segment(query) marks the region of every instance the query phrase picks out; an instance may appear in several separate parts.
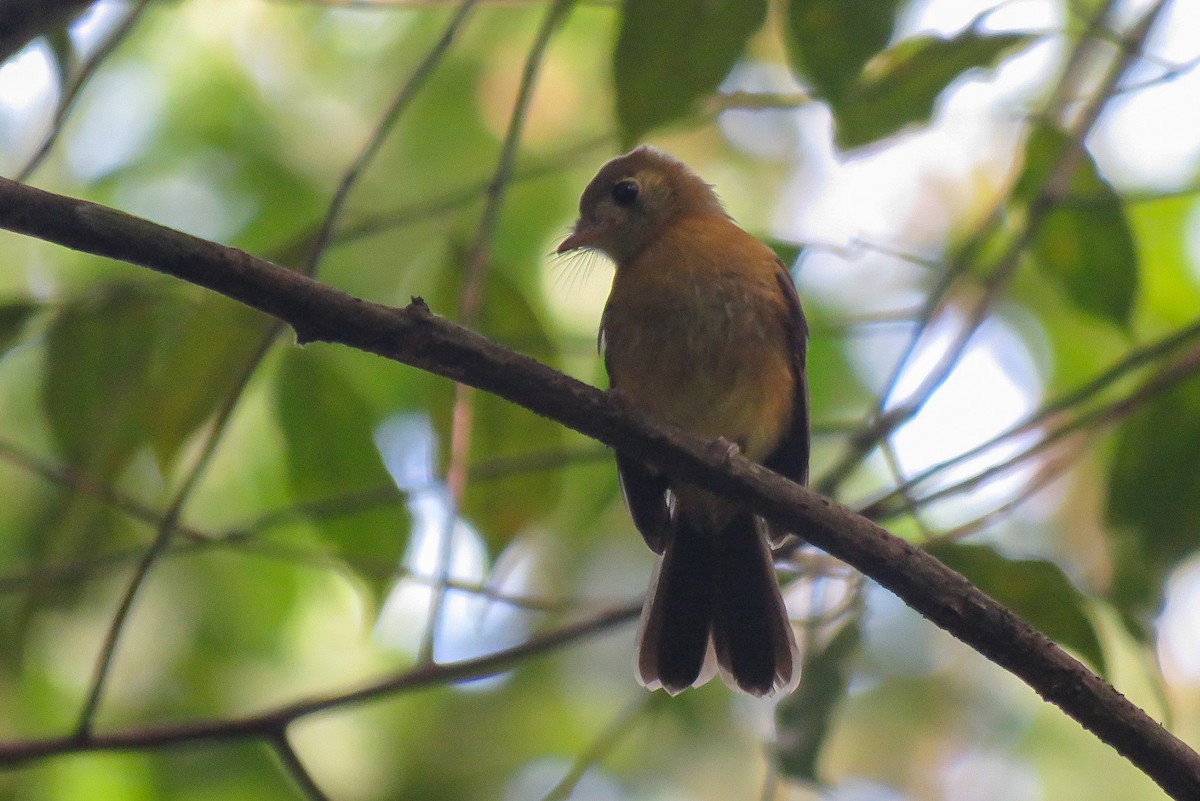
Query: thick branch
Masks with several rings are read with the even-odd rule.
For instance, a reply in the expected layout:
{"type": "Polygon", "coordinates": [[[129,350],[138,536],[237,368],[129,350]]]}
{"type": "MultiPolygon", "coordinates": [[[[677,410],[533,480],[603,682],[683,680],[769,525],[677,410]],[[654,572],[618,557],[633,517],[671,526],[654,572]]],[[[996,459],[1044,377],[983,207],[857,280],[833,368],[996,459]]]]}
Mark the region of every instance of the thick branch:
{"type": "Polygon", "coordinates": [[[1175,799],[1200,799],[1200,757],[1075,659],[926,552],[886,532],[863,517],[756,464],[673,429],[654,424],[609,402],[605,394],[432,314],[419,299],[403,310],[367,302],[235,249],[201,240],[110,209],[0,179],[0,227],[94,254],[134,263],[215,290],[289,323],[301,342],[328,341],[371,352],[493,393],[713,491],[736,496],[770,518],[802,533],[810,542],[868,575],[937,625],[1020,678],[1139,767],[1175,799]]]}

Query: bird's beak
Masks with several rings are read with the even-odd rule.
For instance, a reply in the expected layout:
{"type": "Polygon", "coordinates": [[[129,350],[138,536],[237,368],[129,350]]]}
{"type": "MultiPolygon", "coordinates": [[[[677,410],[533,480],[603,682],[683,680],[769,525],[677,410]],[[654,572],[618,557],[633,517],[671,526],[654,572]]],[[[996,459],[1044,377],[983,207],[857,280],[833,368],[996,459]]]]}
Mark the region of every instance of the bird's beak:
{"type": "Polygon", "coordinates": [[[580,249],[596,247],[596,243],[599,233],[599,228],[594,225],[588,225],[581,219],[576,222],[571,233],[560,243],[555,252],[557,255],[580,249]]]}

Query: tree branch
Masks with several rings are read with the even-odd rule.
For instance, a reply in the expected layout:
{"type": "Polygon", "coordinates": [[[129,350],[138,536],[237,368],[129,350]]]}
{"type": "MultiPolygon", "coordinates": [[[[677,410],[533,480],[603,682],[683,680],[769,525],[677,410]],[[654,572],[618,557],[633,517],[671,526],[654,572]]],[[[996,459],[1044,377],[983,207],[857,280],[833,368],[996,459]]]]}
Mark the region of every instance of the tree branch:
{"type": "MultiPolygon", "coordinates": [[[[356,298],[234,248],[202,240],[105,207],[0,179],[0,227],[78,250],[139,265],[212,289],[289,323],[301,342],[326,341],[360,349],[491,392],[711,491],[735,497],[877,581],[931,621],[1020,678],[1132,762],[1176,799],[1200,799],[1200,757],[1091,671],[931,555],[847,509],[758,465],[668,426],[658,425],[611,402],[604,393],[434,315],[419,298],[402,310],[356,298]]],[[[48,751],[19,747],[0,748],[0,762],[34,758],[48,751]]],[[[326,700],[297,703],[275,714],[297,716],[329,705],[326,700]]],[[[387,684],[343,696],[343,703],[367,699],[389,689],[387,684]]],[[[406,676],[453,678],[444,668],[429,666],[406,676]]],[[[90,748],[122,747],[120,739],[90,738],[81,744],[90,748]]],[[[238,727],[226,725],[206,737],[238,734],[238,727]]],[[[189,729],[166,740],[205,739],[189,729]]]]}
{"type": "Polygon", "coordinates": [[[290,724],[307,716],[373,700],[390,694],[489,677],[507,671],[523,660],[610,629],[634,619],[640,611],[640,604],[632,604],[599,613],[587,619],[552,630],[520,645],[484,656],[452,663],[428,663],[343,693],[304,699],[240,718],[214,719],[132,728],[113,733],[80,735],[6,742],[0,741],[0,767],[20,765],[31,761],[69,753],[158,749],[207,742],[229,742],[241,740],[261,740],[273,745],[290,724]]]}

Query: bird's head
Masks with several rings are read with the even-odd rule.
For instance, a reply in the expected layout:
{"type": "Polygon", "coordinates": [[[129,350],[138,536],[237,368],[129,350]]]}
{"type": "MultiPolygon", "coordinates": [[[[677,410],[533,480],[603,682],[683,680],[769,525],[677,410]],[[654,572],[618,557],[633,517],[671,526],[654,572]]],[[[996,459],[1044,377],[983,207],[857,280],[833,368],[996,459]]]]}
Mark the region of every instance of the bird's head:
{"type": "Polygon", "coordinates": [[[642,146],[605,164],[585,189],[580,201],[579,216],[572,231],[556,250],[559,254],[581,249],[595,250],[604,253],[620,267],[630,261],[676,219],[694,214],[726,214],[712,187],[679,161],[654,147],[642,146]]]}

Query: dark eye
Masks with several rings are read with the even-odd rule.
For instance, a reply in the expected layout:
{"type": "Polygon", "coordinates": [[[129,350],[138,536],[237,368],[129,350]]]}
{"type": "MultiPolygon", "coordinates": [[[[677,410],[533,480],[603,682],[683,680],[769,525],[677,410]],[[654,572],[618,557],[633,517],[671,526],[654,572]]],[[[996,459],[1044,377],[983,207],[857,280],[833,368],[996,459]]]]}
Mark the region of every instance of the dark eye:
{"type": "Polygon", "coordinates": [[[636,181],[631,179],[627,179],[619,182],[613,186],[612,193],[613,201],[619,206],[626,207],[632,205],[637,199],[639,192],[639,187],[636,181]]]}

